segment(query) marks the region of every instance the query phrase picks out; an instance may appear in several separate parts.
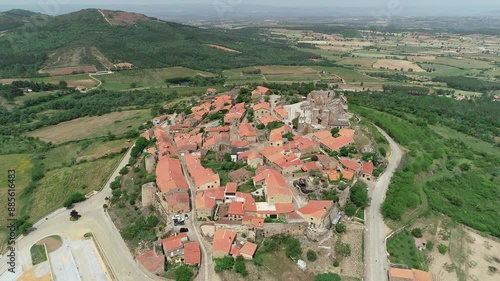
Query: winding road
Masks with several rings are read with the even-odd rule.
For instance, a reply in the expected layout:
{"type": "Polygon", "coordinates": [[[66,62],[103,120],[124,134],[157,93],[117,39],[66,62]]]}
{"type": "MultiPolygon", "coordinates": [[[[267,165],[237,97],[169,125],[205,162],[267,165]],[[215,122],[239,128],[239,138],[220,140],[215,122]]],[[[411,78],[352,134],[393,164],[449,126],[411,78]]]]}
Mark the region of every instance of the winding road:
{"type": "Polygon", "coordinates": [[[381,212],[381,204],[383,203],[391,178],[398,167],[401,161],[403,153],[398,145],[388,134],[378,127],[377,128],[384,136],[388,140],[390,147],[390,155],[388,158],[388,165],[385,171],[374,184],[374,188],[370,188],[369,192],[371,199],[370,205],[367,209],[365,215],[366,219],[365,238],[365,280],[370,281],[388,281],[388,276],[387,271],[388,267],[388,263],[385,240],[386,236],[386,229],[381,212]]]}
{"type": "MultiPolygon", "coordinates": [[[[31,258],[30,249],[32,245],[45,237],[52,235],[59,235],[70,238],[77,239],[81,239],[85,233],[92,232],[95,238],[99,243],[104,253],[102,258],[107,261],[111,271],[118,281],[152,280],[139,267],[107,212],[104,212],[103,207],[106,197],[111,197],[111,191],[109,185],[119,173],[120,169],[126,165],[130,156],[130,148],[101,191],[90,199],[76,205],[75,209],[79,211],[81,218],[74,223],[69,220],[69,211],[65,208],[57,210],[36,223],[34,226],[35,230],[25,236],[22,236],[17,239],[16,251],[17,259],[17,270],[26,269],[33,267],[31,258]]],[[[7,271],[7,257],[3,256],[0,260],[0,279],[2,280],[16,280],[15,275],[7,271]]]]}

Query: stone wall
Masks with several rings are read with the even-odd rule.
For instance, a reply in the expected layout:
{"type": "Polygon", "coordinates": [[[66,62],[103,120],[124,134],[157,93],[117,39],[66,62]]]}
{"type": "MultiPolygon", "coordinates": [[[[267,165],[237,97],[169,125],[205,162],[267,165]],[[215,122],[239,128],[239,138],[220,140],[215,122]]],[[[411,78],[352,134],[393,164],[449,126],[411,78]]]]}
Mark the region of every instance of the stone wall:
{"type": "Polygon", "coordinates": [[[299,223],[266,223],[264,224],[263,233],[264,237],[267,237],[272,236],[277,234],[281,234],[298,235],[303,235],[308,225],[307,222],[301,222],[299,223]]]}

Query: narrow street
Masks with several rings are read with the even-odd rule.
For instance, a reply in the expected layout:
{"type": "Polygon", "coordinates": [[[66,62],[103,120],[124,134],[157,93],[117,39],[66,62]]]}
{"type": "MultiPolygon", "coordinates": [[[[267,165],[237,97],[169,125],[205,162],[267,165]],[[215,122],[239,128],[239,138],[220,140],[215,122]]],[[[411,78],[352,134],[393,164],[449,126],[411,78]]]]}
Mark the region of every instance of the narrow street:
{"type": "Polygon", "coordinates": [[[388,268],[388,260],[385,243],[386,229],[381,212],[381,205],[383,202],[391,179],[394,173],[399,166],[403,152],[395,141],[383,130],[378,127],[377,128],[384,136],[388,140],[390,147],[390,154],[388,158],[388,165],[385,171],[374,184],[374,188],[370,189],[370,194],[371,200],[370,205],[366,210],[365,225],[365,280],[370,281],[384,281],[388,280],[387,270],[388,268]]]}

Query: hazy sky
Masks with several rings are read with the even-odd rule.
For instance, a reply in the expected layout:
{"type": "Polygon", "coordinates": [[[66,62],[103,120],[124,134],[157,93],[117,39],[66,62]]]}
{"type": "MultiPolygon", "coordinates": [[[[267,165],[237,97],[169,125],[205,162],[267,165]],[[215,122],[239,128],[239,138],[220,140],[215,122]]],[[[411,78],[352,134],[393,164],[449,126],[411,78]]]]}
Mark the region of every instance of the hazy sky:
{"type": "Polygon", "coordinates": [[[55,3],[77,5],[135,5],[162,4],[166,5],[174,3],[204,3],[208,4],[217,2],[230,4],[234,3],[249,4],[260,4],[278,6],[332,6],[343,7],[366,6],[381,6],[394,5],[394,3],[399,3],[410,6],[438,6],[442,7],[447,5],[454,6],[476,6],[480,5],[491,6],[500,6],[500,0],[434,0],[351,0],[347,1],[343,0],[258,0],[206,0],[204,1],[196,0],[111,0],[2,0],[0,5],[43,5],[44,3],[51,4],[55,3]]]}

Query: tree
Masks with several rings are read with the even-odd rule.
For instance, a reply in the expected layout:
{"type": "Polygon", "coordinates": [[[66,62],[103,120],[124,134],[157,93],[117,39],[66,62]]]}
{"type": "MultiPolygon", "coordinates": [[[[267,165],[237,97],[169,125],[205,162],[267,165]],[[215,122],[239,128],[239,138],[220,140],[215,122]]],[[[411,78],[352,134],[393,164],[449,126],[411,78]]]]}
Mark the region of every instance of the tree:
{"type": "Polygon", "coordinates": [[[232,270],[232,269],[234,265],[234,261],[233,257],[229,256],[226,256],[222,258],[214,258],[215,264],[215,271],[217,272],[221,272],[225,270],[232,270]]]}
{"type": "Polygon", "coordinates": [[[121,174],[119,175],[126,175],[128,172],[128,168],[126,167],[122,167],[124,168],[120,169],[119,173],[121,174]]]}
{"type": "Polygon", "coordinates": [[[314,277],[314,281],[341,281],[341,277],[338,274],[334,273],[325,273],[317,275],[314,277]]]}
{"type": "Polygon", "coordinates": [[[345,232],[345,225],[341,223],[338,223],[335,227],[335,229],[337,233],[341,233],[345,232]]]}
{"type": "Polygon", "coordinates": [[[335,259],[333,263],[334,268],[335,267],[338,267],[340,265],[340,261],[339,263],[338,259],[335,259]]]}
{"type": "Polygon", "coordinates": [[[78,211],[77,211],[73,209],[70,213],[70,219],[73,220],[77,220],[81,217],[78,211]]]}
{"type": "Polygon", "coordinates": [[[351,188],[351,192],[350,197],[351,200],[355,205],[359,207],[363,207],[363,208],[367,206],[369,201],[367,188],[368,188],[367,184],[365,182],[361,181],[357,181],[351,188]]]}
{"type": "Polygon", "coordinates": [[[345,214],[350,217],[354,215],[356,211],[356,206],[350,202],[348,203],[347,204],[345,208],[345,214]]]}
{"type": "Polygon", "coordinates": [[[316,261],[317,259],[317,253],[314,251],[310,249],[306,252],[307,260],[310,261],[316,261]]]}
{"type": "Polygon", "coordinates": [[[260,130],[261,130],[265,128],[265,125],[261,123],[260,123],[255,127],[260,130]]]}
{"type": "Polygon", "coordinates": [[[348,148],[344,146],[345,147],[341,147],[339,151],[339,155],[342,157],[347,157],[349,154],[349,150],[348,148]]]}
{"type": "Polygon", "coordinates": [[[444,254],[446,254],[447,250],[448,252],[448,248],[447,246],[443,244],[439,244],[438,247],[438,249],[439,253],[444,254]]]}
{"type": "Polygon", "coordinates": [[[232,161],[231,157],[231,154],[229,153],[225,153],[224,156],[224,161],[227,162],[232,162],[231,159],[232,161]]]}
{"type": "Polygon", "coordinates": [[[379,153],[384,157],[386,156],[387,152],[385,148],[384,147],[380,147],[379,149],[379,153]]]}
{"type": "Polygon", "coordinates": [[[433,249],[434,244],[433,243],[432,241],[428,241],[426,245],[426,249],[429,251],[432,251],[433,249]]]}
{"type": "Polygon", "coordinates": [[[339,129],[335,127],[331,129],[331,133],[332,137],[338,137],[339,129]]]}
{"type": "Polygon", "coordinates": [[[412,235],[417,238],[421,238],[423,236],[422,229],[418,228],[414,228],[411,232],[412,235]]]}
{"type": "Polygon", "coordinates": [[[248,275],[248,272],[245,265],[243,257],[241,255],[236,258],[236,259],[234,267],[236,272],[240,274],[245,277],[246,276],[248,275]]]}
{"type": "Polygon", "coordinates": [[[253,259],[253,263],[257,266],[261,266],[263,265],[263,261],[262,254],[261,254],[258,252],[257,252],[253,259]]]}
{"type": "Polygon", "coordinates": [[[180,265],[182,266],[177,267],[174,272],[175,278],[176,281],[191,281],[193,273],[189,267],[185,265],[180,265]]]}
{"type": "Polygon", "coordinates": [[[292,259],[296,260],[301,258],[302,252],[300,241],[296,238],[290,237],[286,240],[287,247],[286,245],[285,252],[286,256],[292,259]]]}

